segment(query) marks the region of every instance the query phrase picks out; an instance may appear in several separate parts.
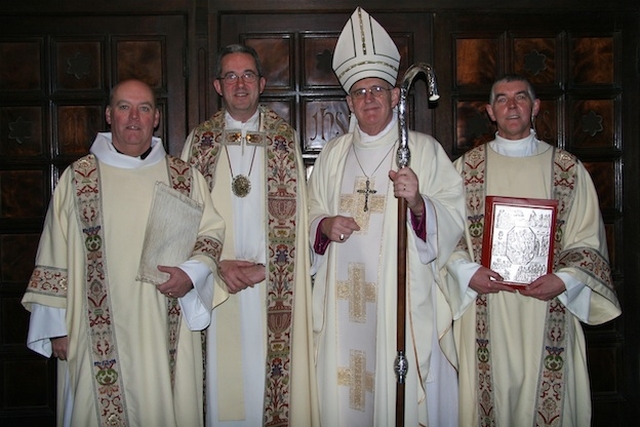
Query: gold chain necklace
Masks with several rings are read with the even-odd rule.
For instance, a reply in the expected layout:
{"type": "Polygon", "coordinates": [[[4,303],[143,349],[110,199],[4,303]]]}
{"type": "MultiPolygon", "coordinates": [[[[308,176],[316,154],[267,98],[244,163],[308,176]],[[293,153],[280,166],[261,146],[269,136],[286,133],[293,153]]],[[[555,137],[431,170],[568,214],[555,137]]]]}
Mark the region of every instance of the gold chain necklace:
{"type": "MultiPolygon", "coordinates": [[[[357,192],[365,195],[365,201],[363,211],[367,212],[369,208],[368,206],[369,196],[378,192],[370,187],[370,177],[364,170],[359,159],[354,145],[352,145],[352,149],[356,160],[360,169],[366,178],[365,187],[366,188],[357,190],[357,192]]],[[[392,151],[397,141],[397,139],[376,167],[371,173],[371,176],[375,175],[376,172],[387,158],[392,151]]]]}
{"type": "Polygon", "coordinates": [[[252,157],[249,170],[247,175],[239,174],[234,176],[230,158],[228,151],[227,145],[225,145],[225,150],[227,157],[232,178],[231,188],[234,195],[241,198],[246,197],[250,193],[251,187],[251,182],[249,178],[252,170],[256,154],[257,146],[254,146],[252,157]]]}

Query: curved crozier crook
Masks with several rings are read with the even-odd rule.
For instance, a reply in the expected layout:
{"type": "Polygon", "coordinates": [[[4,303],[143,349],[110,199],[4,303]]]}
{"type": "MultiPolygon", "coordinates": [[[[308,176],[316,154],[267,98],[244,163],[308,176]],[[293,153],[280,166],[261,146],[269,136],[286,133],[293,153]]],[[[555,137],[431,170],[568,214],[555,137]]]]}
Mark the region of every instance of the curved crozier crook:
{"type": "Polygon", "coordinates": [[[398,105],[398,113],[400,136],[400,142],[396,157],[396,163],[399,169],[409,165],[410,159],[410,152],[408,146],[408,136],[407,113],[406,104],[409,90],[416,77],[421,74],[425,74],[426,77],[429,101],[435,101],[439,99],[436,77],[433,68],[428,64],[419,62],[410,66],[405,73],[402,79],[400,89],[400,99],[398,105]]]}

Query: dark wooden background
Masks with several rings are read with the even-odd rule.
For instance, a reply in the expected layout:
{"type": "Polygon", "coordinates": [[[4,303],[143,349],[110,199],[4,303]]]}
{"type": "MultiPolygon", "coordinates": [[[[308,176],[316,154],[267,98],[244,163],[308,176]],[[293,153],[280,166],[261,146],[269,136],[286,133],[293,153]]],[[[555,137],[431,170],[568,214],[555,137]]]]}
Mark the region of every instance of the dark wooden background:
{"type": "Polygon", "coordinates": [[[432,106],[427,100],[424,82],[417,82],[409,98],[410,127],[434,135],[453,159],[471,147],[492,137],[494,130],[484,111],[491,82],[503,72],[518,72],[532,80],[543,103],[536,125],[540,137],[572,152],[585,162],[597,187],[606,228],[616,287],[623,307],[622,317],[601,327],[587,327],[588,356],[592,382],[595,426],[637,426],[640,409],[640,276],[639,221],[633,217],[640,208],[639,138],[640,8],[637,0],[602,1],[590,0],[407,0],[362,2],[349,0],[154,0],[91,2],[76,0],[4,0],[0,5],[0,420],[2,426],[55,426],[55,363],[31,352],[24,347],[29,316],[19,303],[31,271],[44,215],[59,175],[70,162],[86,153],[96,131],[107,130],[104,112],[110,86],[123,78],[138,77],[151,84],[158,96],[163,118],[157,132],[172,154],[179,154],[187,131],[219,108],[219,100],[211,84],[216,49],[228,43],[242,41],[255,47],[262,56],[269,84],[262,98],[298,128],[306,164],[310,168],[325,142],[347,130],[348,114],[343,93],[331,70],[332,49],[341,29],[356,6],[361,5],[388,30],[402,51],[401,73],[414,62],[428,62],[436,69],[441,99],[432,106]]]}

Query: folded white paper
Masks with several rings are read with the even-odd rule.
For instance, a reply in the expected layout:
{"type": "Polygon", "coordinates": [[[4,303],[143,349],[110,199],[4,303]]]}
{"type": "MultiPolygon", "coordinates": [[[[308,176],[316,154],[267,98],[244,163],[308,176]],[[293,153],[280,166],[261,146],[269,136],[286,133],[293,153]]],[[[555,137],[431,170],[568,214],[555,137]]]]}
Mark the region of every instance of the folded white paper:
{"type": "Polygon", "coordinates": [[[203,212],[203,206],[194,200],[163,183],[157,182],[154,189],[154,194],[146,229],[144,243],[138,273],[136,280],[147,282],[157,285],[165,282],[169,277],[168,273],[159,272],[157,265],[176,266],[189,259],[196,241],[203,212]]]}

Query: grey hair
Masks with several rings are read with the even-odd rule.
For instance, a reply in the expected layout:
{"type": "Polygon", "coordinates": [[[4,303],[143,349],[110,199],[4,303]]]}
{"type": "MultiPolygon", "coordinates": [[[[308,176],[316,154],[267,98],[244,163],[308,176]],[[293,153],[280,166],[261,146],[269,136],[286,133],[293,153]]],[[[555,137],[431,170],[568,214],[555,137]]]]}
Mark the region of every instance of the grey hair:
{"type": "Polygon", "coordinates": [[[524,77],[520,75],[516,74],[508,74],[501,77],[494,82],[491,88],[489,99],[489,104],[493,105],[496,96],[495,91],[496,86],[502,83],[517,82],[521,82],[525,83],[527,87],[526,91],[532,102],[536,99],[536,95],[534,90],[530,82],[524,77]]]}
{"type": "Polygon", "coordinates": [[[221,78],[222,68],[222,59],[227,55],[235,53],[243,53],[248,54],[252,56],[255,62],[257,72],[259,77],[263,77],[263,72],[259,57],[255,49],[249,46],[241,44],[230,44],[221,49],[217,54],[215,70],[215,74],[216,78],[221,78]]]}

